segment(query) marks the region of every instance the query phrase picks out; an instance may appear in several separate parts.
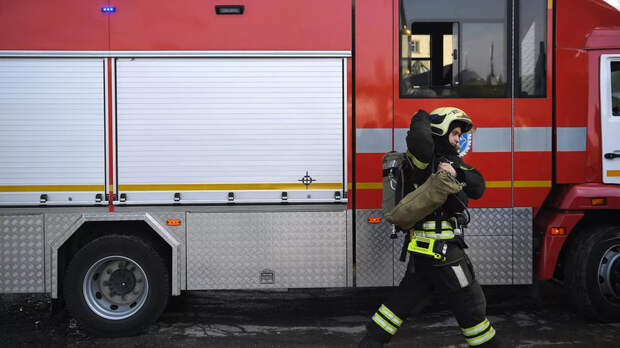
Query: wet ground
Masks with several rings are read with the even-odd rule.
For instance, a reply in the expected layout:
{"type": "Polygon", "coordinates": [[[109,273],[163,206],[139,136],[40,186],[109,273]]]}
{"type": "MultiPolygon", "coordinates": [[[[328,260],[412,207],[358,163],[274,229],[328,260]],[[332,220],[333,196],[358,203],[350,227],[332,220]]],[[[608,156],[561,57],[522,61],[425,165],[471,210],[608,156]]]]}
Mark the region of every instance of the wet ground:
{"type": "MultiPolygon", "coordinates": [[[[82,330],[76,322],[63,310],[54,310],[47,295],[0,294],[0,347],[60,346],[79,347],[297,347],[354,347],[363,335],[368,317],[374,313],[384,297],[389,294],[389,288],[373,289],[338,289],[271,291],[212,291],[190,292],[173,299],[160,319],[140,336],[113,339],[92,337],[82,330]]],[[[568,305],[561,286],[553,283],[545,282],[530,286],[497,286],[485,287],[488,303],[488,315],[505,347],[620,347],[620,323],[607,324],[587,321],[574,314],[568,305]]],[[[466,347],[457,324],[441,302],[424,309],[421,313],[407,321],[388,347],[466,347]]]]}

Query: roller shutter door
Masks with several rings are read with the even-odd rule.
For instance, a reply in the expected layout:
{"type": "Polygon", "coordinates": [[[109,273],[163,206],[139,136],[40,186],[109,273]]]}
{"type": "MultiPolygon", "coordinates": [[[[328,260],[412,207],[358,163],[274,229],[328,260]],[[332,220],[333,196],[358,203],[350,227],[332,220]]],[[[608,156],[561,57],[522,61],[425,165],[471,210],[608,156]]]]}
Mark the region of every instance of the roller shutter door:
{"type": "Polygon", "coordinates": [[[343,198],[345,177],[344,148],[345,93],[344,60],[333,58],[195,58],[141,58],[116,60],[117,89],[118,189],[128,204],[173,203],[176,195],[177,203],[266,202],[281,202],[284,196],[290,202],[325,202],[343,198]]]}
{"type": "Polygon", "coordinates": [[[105,124],[104,95],[104,60],[98,59],[5,58],[0,60],[0,205],[26,205],[39,204],[42,197],[47,199],[47,204],[58,205],[95,204],[97,194],[103,194],[105,182],[105,151],[104,128],[105,124]]]}

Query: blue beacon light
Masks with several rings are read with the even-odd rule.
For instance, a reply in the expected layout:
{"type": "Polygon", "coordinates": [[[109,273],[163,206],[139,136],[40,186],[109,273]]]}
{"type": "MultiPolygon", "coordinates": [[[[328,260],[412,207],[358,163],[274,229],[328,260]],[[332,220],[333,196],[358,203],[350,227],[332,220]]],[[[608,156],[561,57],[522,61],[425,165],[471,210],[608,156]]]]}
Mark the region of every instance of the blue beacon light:
{"type": "Polygon", "coordinates": [[[105,6],[107,7],[102,7],[101,10],[103,13],[112,13],[116,12],[116,8],[112,6],[105,6]]]}

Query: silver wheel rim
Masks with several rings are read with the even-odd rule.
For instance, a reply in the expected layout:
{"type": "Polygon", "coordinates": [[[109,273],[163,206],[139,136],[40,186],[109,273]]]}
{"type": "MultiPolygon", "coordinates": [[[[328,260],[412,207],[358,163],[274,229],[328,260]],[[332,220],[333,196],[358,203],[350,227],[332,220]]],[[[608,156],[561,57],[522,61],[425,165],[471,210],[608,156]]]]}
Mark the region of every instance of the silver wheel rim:
{"type": "Polygon", "coordinates": [[[599,264],[598,277],[599,286],[602,294],[606,299],[612,302],[620,302],[620,244],[616,244],[607,249],[603,255],[599,264]]]}
{"type": "Polygon", "coordinates": [[[120,320],[128,318],[138,312],[145,302],[149,291],[148,280],[145,273],[138,263],[129,258],[122,256],[108,256],[98,261],[90,267],[83,281],[83,295],[90,309],[100,317],[111,320],[120,320]]]}

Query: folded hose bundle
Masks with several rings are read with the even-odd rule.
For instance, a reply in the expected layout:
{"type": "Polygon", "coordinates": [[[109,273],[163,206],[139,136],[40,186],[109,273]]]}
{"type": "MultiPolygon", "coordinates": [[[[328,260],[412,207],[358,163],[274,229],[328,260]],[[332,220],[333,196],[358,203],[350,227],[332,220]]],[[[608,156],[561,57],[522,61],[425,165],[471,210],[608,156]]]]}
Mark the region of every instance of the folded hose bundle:
{"type": "Polygon", "coordinates": [[[434,173],[420,186],[415,190],[407,195],[389,212],[384,215],[385,220],[406,230],[410,229],[416,224],[442,205],[450,194],[454,194],[462,190],[462,186],[446,171],[440,170],[434,173]]]}

